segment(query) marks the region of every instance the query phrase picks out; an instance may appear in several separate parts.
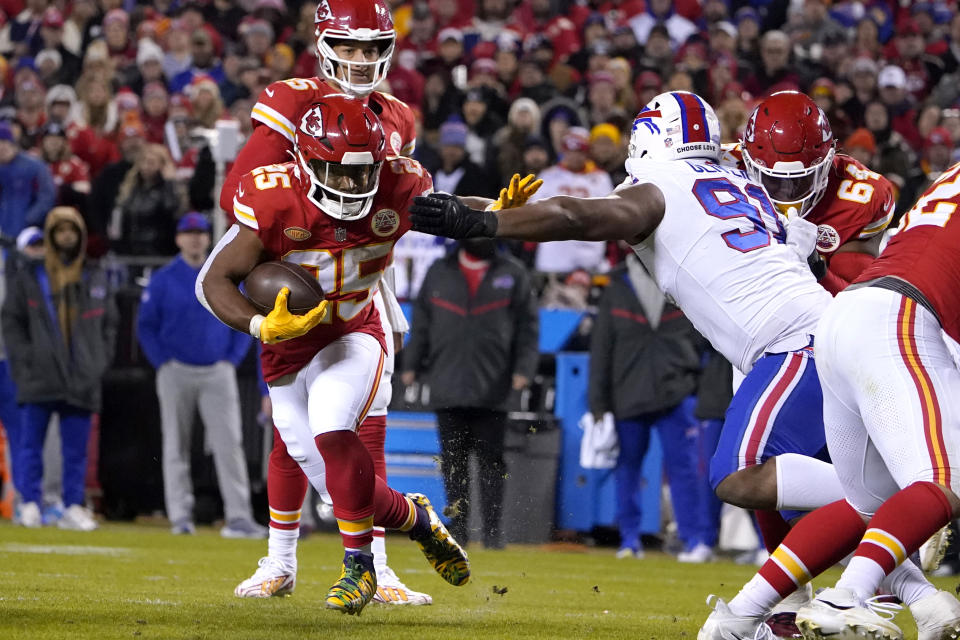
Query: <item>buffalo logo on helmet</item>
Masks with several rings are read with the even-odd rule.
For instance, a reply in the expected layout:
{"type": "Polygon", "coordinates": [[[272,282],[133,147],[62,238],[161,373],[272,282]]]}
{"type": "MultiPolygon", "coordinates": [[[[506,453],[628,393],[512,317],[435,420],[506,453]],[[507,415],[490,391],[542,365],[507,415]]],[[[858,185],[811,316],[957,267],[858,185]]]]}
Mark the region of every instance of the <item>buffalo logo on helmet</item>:
{"type": "Polygon", "coordinates": [[[371,228],[374,234],[380,237],[384,237],[392,235],[399,227],[399,217],[396,211],[389,209],[383,209],[376,212],[371,219],[371,228]]]}
{"type": "Polygon", "coordinates": [[[832,252],[840,246],[840,237],[838,232],[830,225],[822,224],[818,226],[817,240],[816,245],[818,250],[822,252],[832,252]]]}

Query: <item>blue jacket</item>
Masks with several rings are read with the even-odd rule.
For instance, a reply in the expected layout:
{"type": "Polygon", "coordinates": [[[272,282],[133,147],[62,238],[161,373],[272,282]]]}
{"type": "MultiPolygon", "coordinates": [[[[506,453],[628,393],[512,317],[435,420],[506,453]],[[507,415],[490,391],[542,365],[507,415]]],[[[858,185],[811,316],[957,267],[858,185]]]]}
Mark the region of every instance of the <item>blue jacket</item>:
{"type": "Polygon", "coordinates": [[[167,264],[153,274],[142,296],[138,313],[137,326],[140,345],[151,364],[156,368],[170,360],[192,365],[212,365],[219,361],[228,361],[237,367],[251,346],[251,336],[236,331],[222,323],[201,305],[194,292],[194,285],[199,272],[184,261],[180,255],[167,264]]]}
{"type": "Polygon", "coordinates": [[[20,151],[9,164],[0,164],[0,232],[9,236],[15,237],[27,226],[34,225],[42,228],[45,217],[55,204],[56,190],[51,173],[44,162],[20,151]]]}

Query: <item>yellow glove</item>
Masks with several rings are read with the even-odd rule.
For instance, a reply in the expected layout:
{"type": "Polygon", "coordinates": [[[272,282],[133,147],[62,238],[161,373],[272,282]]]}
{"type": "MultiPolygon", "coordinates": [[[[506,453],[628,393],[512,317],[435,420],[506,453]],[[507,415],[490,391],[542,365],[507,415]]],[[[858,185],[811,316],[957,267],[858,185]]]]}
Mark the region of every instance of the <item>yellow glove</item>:
{"type": "Polygon", "coordinates": [[[251,333],[265,344],[272,344],[304,335],[320,323],[326,314],[329,302],[325,300],[303,315],[295,315],[289,312],[287,305],[289,291],[288,287],[283,287],[277,295],[273,309],[266,317],[258,315],[251,320],[251,333]]]}
{"type": "Polygon", "coordinates": [[[495,211],[523,206],[537,191],[543,183],[542,179],[537,179],[534,174],[530,174],[521,180],[520,174],[514,174],[511,179],[507,188],[502,189],[498,200],[493,203],[489,210],[495,211]]]}

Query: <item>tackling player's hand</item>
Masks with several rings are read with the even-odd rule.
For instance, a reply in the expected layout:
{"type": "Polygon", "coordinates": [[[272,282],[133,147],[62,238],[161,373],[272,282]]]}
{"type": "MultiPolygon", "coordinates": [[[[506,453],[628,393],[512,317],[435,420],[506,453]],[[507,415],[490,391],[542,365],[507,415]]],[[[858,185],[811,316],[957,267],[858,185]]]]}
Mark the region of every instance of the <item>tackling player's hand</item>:
{"type": "Polygon", "coordinates": [[[501,189],[499,198],[490,207],[491,211],[520,207],[524,205],[537,191],[543,184],[543,179],[537,179],[534,174],[529,174],[521,180],[520,174],[514,174],[511,179],[507,188],[501,189]]]}
{"type": "Polygon", "coordinates": [[[417,196],[410,208],[412,226],[414,230],[434,235],[458,239],[481,237],[494,237],[498,224],[497,215],[492,211],[478,211],[467,206],[456,196],[442,192],[435,192],[425,196],[417,196]]]}
{"type": "Polygon", "coordinates": [[[273,309],[262,321],[259,327],[259,338],[265,344],[272,344],[304,335],[320,323],[325,315],[330,302],[325,300],[303,315],[295,315],[289,312],[287,305],[289,291],[288,287],[283,287],[277,295],[273,309]]]}
{"type": "Polygon", "coordinates": [[[827,270],[827,264],[826,262],[818,251],[815,250],[808,256],[807,261],[811,271],[819,282],[826,276],[827,270]]]}

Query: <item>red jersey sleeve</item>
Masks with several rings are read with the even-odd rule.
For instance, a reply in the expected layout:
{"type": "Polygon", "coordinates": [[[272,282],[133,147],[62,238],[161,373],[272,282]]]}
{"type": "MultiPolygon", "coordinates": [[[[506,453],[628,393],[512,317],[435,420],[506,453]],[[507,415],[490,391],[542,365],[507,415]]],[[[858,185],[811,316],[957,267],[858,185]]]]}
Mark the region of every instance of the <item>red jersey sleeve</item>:
{"type": "Polygon", "coordinates": [[[265,191],[257,186],[256,177],[253,173],[247,173],[240,178],[238,186],[232,200],[232,212],[237,222],[253,230],[269,250],[269,241],[274,237],[273,231],[276,207],[275,196],[269,189],[265,191]]]}
{"type": "Polygon", "coordinates": [[[402,157],[387,159],[383,171],[390,173],[381,184],[392,182],[394,186],[390,187],[395,195],[394,205],[399,215],[400,225],[400,233],[395,237],[397,238],[411,228],[409,209],[413,204],[413,198],[433,192],[433,184],[431,175],[421,164],[412,158],[402,157]]]}
{"type": "Polygon", "coordinates": [[[288,151],[292,151],[293,145],[286,138],[274,130],[267,127],[259,126],[254,128],[253,132],[240,151],[224,181],[220,197],[220,205],[231,221],[235,218],[233,210],[233,199],[243,176],[259,166],[270,164],[279,164],[291,160],[288,151]]]}
{"type": "Polygon", "coordinates": [[[294,122],[304,105],[304,98],[309,99],[317,90],[316,82],[311,79],[297,78],[273,82],[262,91],[251,112],[252,123],[255,129],[264,126],[274,131],[287,139],[292,146],[296,128],[294,122]]]}
{"type": "Polygon", "coordinates": [[[858,161],[848,156],[837,156],[834,161],[834,167],[823,199],[807,218],[819,226],[818,249],[822,255],[831,255],[841,246],[853,241],[869,239],[883,232],[891,220],[895,203],[892,184],[881,175],[868,169],[858,161]]]}
{"type": "Polygon", "coordinates": [[[379,109],[378,115],[381,119],[387,139],[387,147],[389,155],[411,156],[415,150],[416,142],[416,126],[414,112],[407,104],[391,95],[377,92],[371,96],[379,109]]]}

